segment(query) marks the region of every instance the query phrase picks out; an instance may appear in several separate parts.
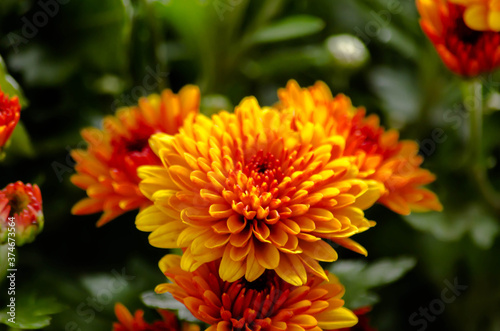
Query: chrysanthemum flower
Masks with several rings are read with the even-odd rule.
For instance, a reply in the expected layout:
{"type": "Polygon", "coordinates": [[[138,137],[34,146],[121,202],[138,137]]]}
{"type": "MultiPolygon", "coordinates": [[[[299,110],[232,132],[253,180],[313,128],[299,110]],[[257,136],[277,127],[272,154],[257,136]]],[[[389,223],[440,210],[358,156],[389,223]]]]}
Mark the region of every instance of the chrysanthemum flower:
{"type": "Polygon", "coordinates": [[[10,98],[0,90],[0,153],[12,134],[20,118],[20,113],[21,107],[17,96],[10,98]]]}
{"type": "Polygon", "coordinates": [[[224,281],[235,281],[244,276],[249,281],[257,280],[267,269],[274,269],[280,277],[295,285],[302,285],[307,281],[306,270],[326,279],[324,271],[317,261],[335,261],[338,253],[323,239],[328,239],[366,255],[365,249],[348,238],[352,235],[365,230],[375,224],[365,219],[363,211],[377,200],[382,188],[378,182],[357,179],[358,170],[352,163],[353,157],[342,157],[345,141],[341,136],[326,136],[322,126],[310,123],[299,132],[290,129],[290,124],[283,123],[279,112],[274,109],[261,109],[254,98],[246,98],[236,109],[234,114],[222,112],[210,119],[200,115],[192,122],[187,122],[178,135],[155,134],[149,143],[162,161],[162,166],[140,166],[138,173],[143,180],[140,185],[142,192],[155,203],[138,214],[136,224],[139,230],[152,232],[149,238],[151,245],[162,248],[186,248],[182,258],[182,267],[191,272],[204,263],[222,258],[219,274],[224,281]]]}
{"type": "Polygon", "coordinates": [[[172,282],[158,285],[156,289],[158,293],[170,292],[174,298],[184,304],[195,317],[211,325],[206,331],[252,330],[256,331],[277,330],[309,330],[313,331],[330,330],[353,326],[357,321],[357,317],[349,310],[343,307],[344,303],[342,299],[344,288],[333,274],[328,274],[327,280],[312,275],[303,286],[294,286],[284,281],[272,271],[268,271],[253,282],[249,282],[244,279],[240,279],[234,282],[228,282],[221,279],[218,274],[218,261],[205,264],[193,272],[187,272],[180,268],[180,256],[167,255],[160,262],[160,268],[172,282]]]}
{"type": "Polygon", "coordinates": [[[353,312],[358,318],[358,322],[355,326],[348,328],[344,328],[338,331],[376,331],[378,330],[370,326],[370,320],[367,316],[367,314],[371,311],[371,307],[363,307],[355,310],[353,310],[353,312]]]}
{"type": "Polygon", "coordinates": [[[151,325],[144,320],[144,310],[137,310],[133,316],[126,307],[120,303],[115,304],[115,311],[118,321],[113,324],[113,331],[199,331],[200,329],[198,325],[187,323],[181,323],[175,314],[167,310],[157,310],[162,317],[162,320],[155,321],[151,325]]]}
{"type": "Polygon", "coordinates": [[[416,142],[407,140],[400,141],[398,132],[394,130],[386,131],[379,123],[378,115],[366,115],[365,109],[353,107],[350,99],[342,94],[333,97],[329,88],[322,81],[309,88],[302,88],[293,80],[288,82],[287,87],[278,91],[280,102],[277,106],[282,109],[283,117],[292,119],[292,129],[300,131],[314,123],[324,128],[326,135],[331,136],[341,135],[346,142],[342,155],[355,157],[355,163],[359,169],[358,178],[374,180],[384,184],[384,192],[377,201],[398,213],[405,215],[413,211],[441,210],[442,206],[435,194],[422,186],[435,181],[435,176],[428,171],[420,168],[424,158],[418,155],[418,146],[416,142]]]}
{"type": "Polygon", "coordinates": [[[14,238],[17,246],[32,242],[38,233],[42,231],[44,224],[44,219],[42,209],[42,199],[40,190],[37,185],[25,184],[19,181],[10,184],[0,191],[0,245],[8,242],[9,235],[12,222],[15,222],[15,236],[10,235],[10,238],[14,238]]]}
{"type": "Polygon", "coordinates": [[[161,95],[154,94],[139,100],[138,106],[119,109],[115,116],[108,116],[103,121],[103,129],[89,128],[82,130],[82,136],[88,144],[87,150],[73,150],[71,155],[76,162],[75,168],[78,173],[71,177],[71,181],[80,188],[86,190],[88,197],[77,203],[72,209],[72,213],[78,215],[89,214],[104,211],[96,225],[101,226],[127,211],[147,206],[151,202],[142,195],[138,188],[139,179],[136,172],[137,167],[143,165],[160,164],[160,160],[151,150],[148,144],[148,140],[151,135],[158,132],[163,132],[169,134],[175,134],[188,116],[199,112],[200,93],[197,87],[188,85],[181,89],[177,95],[166,89],[161,95]]]}
{"type": "Polygon", "coordinates": [[[500,32],[500,0],[449,0],[454,3],[463,5],[467,8],[464,13],[464,21],[471,29],[481,31],[493,31],[500,32]]]}
{"type": "Polygon", "coordinates": [[[450,70],[462,76],[471,77],[483,73],[492,71],[500,66],[500,32],[491,30],[477,31],[468,26],[464,20],[464,13],[469,19],[474,16],[473,22],[477,22],[484,18],[479,16],[472,7],[472,15],[467,11],[465,6],[458,4],[451,0],[417,0],[417,6],[421,16],[420,24],[423,30],[434,45],[442,60],[450,70]]]}

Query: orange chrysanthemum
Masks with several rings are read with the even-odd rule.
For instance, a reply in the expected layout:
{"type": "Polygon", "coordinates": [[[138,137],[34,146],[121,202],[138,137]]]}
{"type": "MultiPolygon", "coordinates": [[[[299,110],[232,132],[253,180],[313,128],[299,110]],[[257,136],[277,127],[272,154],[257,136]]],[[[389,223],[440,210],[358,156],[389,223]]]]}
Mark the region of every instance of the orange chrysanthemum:
{"type": "Polygon", "coordinates": [[[399,133],[394,130],[385,131],[380,125],[378,115],[366,115],[365,109],[353,107],[350,99],[344,95],[333,97],[329,88],[322,81],[309,88],[302,88],[293,80],[288,82],[287,87],[278,91],[280,102],[277,106],[282,109],[284,118],[292,118],[292,127],[299,132],[313,123],[323,127],[326,135],[333,136],[340,135],[347,141],[342,155],[355,157],[355,162],[359,170],[358,177],[377,181],[384,184],[384,191],[378,201],[397,213],[405,215],[413,211],[441,210],[442,207],[435,194],[422,186],[435,181],[435,176],[428,171],[420,168],[423,158],[418,155],[418,146],[416,142],[407,140],[399,141],[399,133]]]}
{"type": "Polygon", "coordinates": [[[101,226],[127,211],[145,207],[150,204],[149,200],[142,195],[138,188],[139,178],[136,173],[137,167],[143,165],[160,164],[160,160],[151,150],[148,144],[148,140],[151,135],[158,132],[163,132],[169,134],[175,134],[188,116],[199,112],[200,93],[198,88],[194,86],[186,86],[180,90],[178,95],[173,94],[169,89],[162,92],[161,96],[156,94],[140,99],[137,107],[123,108],[118,110],[115,116],[108,116],[103,121],[103,129],[89,128],[82,130],[82,136],[88,144],[87,150],[73,150],[71,154],[76,162],[75,168],[78,173],[71,177],[71,181],[80,188],[86,190],[88,197],[77,203],[72,209],[72,213],[78,215],[89,214],[104,211],[96,225],[101,226]]]}
{"type": "Polygon", "coordinates": [[[20,113],[21,107],[17,96],[10,98],[0,90],[0,153],[12,134],[20,118],[20,113]]]}
{"type": "Polygon", "coordinates": [[[464,5],[466,9],[463,16],[465,22],[471,29],[479,31],[493,31],[500,32],[500,0],[449,0],[454,3],[464,5]]]}
{"type": "Polygon", "coordinates": [[[151,324],[144,321],[144,311],[138,310],[132,315],[126,307],[120,303],[115,304],[115,311],[118,321],[113,324],[113,331],[199,331],[200,329],[198,325],[187,323],[181,323],[175,314],[167,310],[158,309],[158,313],[162,316],[162,320],[156,321],[151,324]]]}
{"type": "MultiPolygon", "coordinates": [[[[450,70],[460,75],[468,77],[476,76],[483,73],[492,71],[500,66],[500,32],[491,30],[479,31],[475,30],[468,26],[464,20],[464,13],[466,18],[471,16],[466,7],[455,3],[451,0],[417,0],[417,6],[421,16],[420,24],[423,30],[434,45],[442,60],[450,70]]],[[[483,17],[474,18],[474,22],[480,21],[483,17]]]]}
{"type": "Polygon", "coordinates": [[[17,246],[32,242],[38,233],[42,231],[44,224],[44,219],[42,209],[42,199],[40,190],[37,185],[25,184],[19,181],[10,184],[0,191],[0,245],[7,243],[9,238],[14,238],[17,246]],[[12,224],[15,224],[15,232],[10,229],[12,224]],[[14,233],[15,235],[9,234],[14,233]]]}
{"type": "Polygon", "coordinates": [[[298,286],[307,282],[306,270],[326,279],[326,275],[317,261],[335,261],[338,253],[323,239],[330,240],[366,255],[365,249],[350,239],[352,235],[365,230],[375,224],[365,219],[363,211],[372,205],[380,195],[381,185],[375,181],[358,179],[358,170],[353,164],[354,157],[342,157],[346,141],[340,136],[326,136],[322,126],[309,123],[299,132],[290,129],[290,124],[284,123],[279,112],[273,108],[261,109],[254,98],[246,98],[233,114],[222,112],[210,119],[200,115],[193,122],[189,122],[174,136],[159,134],[152,136],[149,144],[162,161],[162,166],[140,166],[138,173],[142,180],[140,190],[155,203],[138,214],[136,224],[139,230],[152,232],[149,238],[151,245],[162,248],[186,247],[182,260],[182,267],[188,271],[195,271],[201,264],[222,258],[219,274],[224,281],[235,281],[245,276],[248,281],[256,280],[268,269],[273,269],[286,281],[298,286]]]}
{"type": "Polygon", "coordinates": [[[267,271],[252,283],[242,279],[230,283],[220,279],[218,274],[219,262],[213,262],[205,264],[192,273],[180,269],[180,257],[175,255],[167,255],[160,262],[160,268],[173,283],[159,284],[155,290],[159,293],[170,292],[176,299],[185,305],[195,317],[211,325],[206,331],[254,330],[252,331],[307,330],[313,331],[332,330],[356,325],[357,318],[351,311],[343,307],[344,303],[342,299],[344,289],[335,276],[329,273],[327,280],[312,275],[303,286],[294,286],[284,281],[272,271],[267,271]]]}

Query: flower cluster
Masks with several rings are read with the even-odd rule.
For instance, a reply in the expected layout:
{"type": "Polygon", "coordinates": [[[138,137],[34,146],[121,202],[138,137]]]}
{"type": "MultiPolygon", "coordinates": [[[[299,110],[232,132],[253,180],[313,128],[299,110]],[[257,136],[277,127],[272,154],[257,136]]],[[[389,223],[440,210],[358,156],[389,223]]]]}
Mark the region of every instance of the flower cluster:
{"type": "MultiPolygon", "coordinates": [[[[98,224],[102,225],[127,210],[140,208],[136,223],[138,230],[150,232],[150,245],[165,249],[182,248],[182,256],[168,255],[160,261],[160,268],[172,283],[158,285],[156,292],[170,292],[200,320],[211,325],[209,330],[329,330],[352,327],[359,319],[343,305],[344,288],[333,275],[324,270],[320,262],[333,262],[339,257],[332,243],[366,255],[367,251],[350,237],[374,226],[376,222],[366,219],[364,211],[378,202],[401,214],[417,211],[442,210],[435,194],[423,187],[436,179],[429,171],[420,168],[422,161],[416,142],[399,140],[398,132],[382,128],[376,115],[367,116],[364,109],[354,107],[345,95],[333,96],[323,82],[303,89],[293,80],[277,92],[281,101],[271,107],[261,107],[254,97],[245,98],[232,112],[221,111],[210,118],[198,113],[199,93],[195,87],[184,87],[177,96],[168,91],[139,101],[139,106],[120,110],[116,116],[105,118],[103,130],[87,129],[82,132],[89,144],[88,151],[73,151],[78,173],[71,180],[86,191],[89,197],[73,207],[76,214],[105,211],[98,224]]],[[[117,313],[122,325],[145,325],[140,311],[134,319],[124,308],[117,307],[117,313]]]]}
{"type": "Polygon", "coordinates": [[[278,275],[291,284],[302,285],[307,282],[307,271],[327,279],[318,261],[335,261],[338,253],[325,241],[330,240],[349,247],[354,245],[348,239],[351,235],[365,230],[374,224],[366,219],[363,212],[379,198],[382,186],[374,180],[362,180],[357,177],[359,171],[349,157],[342,156],[345,144],[341,136],[328,136],[321,126],[312,123],[299,132],[291,129],[291,125],[278,110],[270,108],[262,109],[254,98],[247,98],[236,108],[234,113],[222,112],[210,119],[200,115],[192,122],[186,123],[178,135],[156,134],[151,139],[151,146],[162,162],[162,166],[143,166],[137,171],[142,179],[140,189],[154,204],[139,213],[136,224],[139,230],[152,232],[149,243],[160,248],[186,248],[181,261],[184,270],[193,271],[204,263],[221,259],[220,275],[223,280],[235,281],[244,276],[249,281],[254,281],[268,269],[275,270],[278,275]]]}
{"type": "MultiPolygon", "coordinates": [[[[72,213],[78,215],[101,213],[96,226],[101,226],[129,211],[138,210],[135,224],[138,230],[149,233],[149,243],[154,247],[179,250],[180,255],[166,254],[158,265],[168,281],[156,286],[156,293],[169,293],[189,310],[209,331],[350,330],[372,330],[367,317],[370,307],[350,311],[343,300],[345,289],[335,275],[326,270],[325,264],[339,259],[337,249],[347,249],[366,256],[368,251],[352,237],[376,225],[364,212],[377,203],[401,215],[417,212],[439,211],[443,208],[437,196],[427,186],[435,181],[435,175],[422,167],[423,161],[416,141],[400,139],[400,132],[382,127],[379,117],[353,105],[350,98],[342,94],[334,96],[323,81],[304,88],[293,79],[277,91],[278,103],[263,107],[254,96],[245,98],[232,110],[222,110],[210,117],[200,114],[200,89],[188,84],[176,94],[168,90],[139,99],[137,106],[123,108],[102,120],[102,128],[85,128],[81,134],[88,147],[71,151],[76,173],[71,178],[72,184],[85,191],[86,197],[73,206],[72,213]]],[[[500,0],[416,0],[421,26],[447,67],[456,74],[469,78],[490,72],[500,67],[500,0]]],[[[45,225],[39,186],[18,181],[7,185],[0,193],[0,245],[11,244],[13,233],[18,246],[32,242],[45,225]]],[[[141,309],[132,314],[123,304],[116,304],[113,331],[200,331],[200,325],[180,321],[175,314],[167,310],[157,310],[162,319],[148,324],[141,309]]],[[[0,159],[21,117],[18,97],[10,98],[0,90],[0,159]]]]}
{"type": "MultiPolygon", "coordinates": [[[[5,188],[0,191],[0,246],[8,243],[20,246],[33,241],[38,234],[42,231],[44,224],[44,219],[42,211],[42,199],[40,190],[37,185],[25,184],[18,180],[17,182],[8,184],[5,188]]],[[[17,96],[10,98],[0,88],[0,160],[2,160],[4,155],[4,149],[20,119],[21,106],[17,96]]]]}

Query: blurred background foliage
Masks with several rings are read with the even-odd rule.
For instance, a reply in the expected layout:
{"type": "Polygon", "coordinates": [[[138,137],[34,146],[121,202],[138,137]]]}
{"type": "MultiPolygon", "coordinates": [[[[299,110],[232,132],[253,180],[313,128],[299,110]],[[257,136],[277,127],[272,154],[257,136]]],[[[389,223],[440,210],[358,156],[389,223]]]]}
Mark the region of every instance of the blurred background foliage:
{"type": "MultiPolygon", "coordinates": [[[[365,105],[369,113],[379,114],[384,126],[400,130],[402,138],[419,140],[426,167],[438,175],[438,179],[431,187],[441,198],[446,211],[402,217],[376,205],[366,213],[379,224],[372,230],[354,237],[370,251],[366,259],[339,248],[340,258],[356,260],[336,263],[332,266],[347,287],[346,304],[352,308],[373,303],[372,324],[380,330],[424,330],[423,325],[410,321],[411,316],[440,298],[447,281],[468,287],[441,312],[426,321],[426,330],[500,330],[500,275],[499,210],[482,197],[469,170],[468,114],[462,101],[464,83],[445,69],[432,46],[420,30],[414,1],[408,0],[159,0],[0,0],[0,86],[6,93],[19,95],[23,105],[21,119],[4,162],[0,164],[0,186],[19,180],[38,183],[44,198],[45,230],[34,243],[17,249],[18,271],[18,316],[25,320],[24,327],[52,330],[109,330],[114,319],[113,303],[120,300],[132,310],[143,307],[140,294],[151,290],[164,279],[156,266],[164,251],[150,247],[145,234],[135,230],[133,213],[129,213],[99,229],[94,228],[98,216],[74,217],[69,208],[85,194],[69,182],[73,164],[68,151],[84,145],[78,131],[85,126],[99,126],[102,117],[113,113],[117,107],[132,105],[141,96],[169,88],[175,91],[187,83],[199,84],[202,91],[202,111],[208,115],[220,109],[230,109],[246,96],[255,95],[263,106],[277,102],[276,90],[293,77],[304,87],[322,79],[337,93],[347,93],[356,105],[365,105]],[[115,291],[110,289],[110,281],[124,285],[115,291]]],[[[483,162],[487,166],[489,179],[496,187],[500,187],[499,98],[500,74],[483,77],[484,95],[488,105],[485,117],[483,162]]],[[[2,285],[1,306],[7,303],[6,291],[2,285]]],[[[154,312],[148,311],[146,317],[154,317],[154,312]]]]}

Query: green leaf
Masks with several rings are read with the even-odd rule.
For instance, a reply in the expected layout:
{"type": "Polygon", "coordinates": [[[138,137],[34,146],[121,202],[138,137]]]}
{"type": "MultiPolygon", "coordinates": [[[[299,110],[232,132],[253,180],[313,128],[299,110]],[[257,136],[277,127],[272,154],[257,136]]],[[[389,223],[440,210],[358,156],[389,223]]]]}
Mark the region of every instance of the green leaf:
{"type": "Polygon", "coordinates": [[[404,217],[409,224],[416,229],[422,231],[429,232],[438,239],[445,241],[455,241],[460,239],[468,232],[476,245],[481,248],[488,249],[492,246],[494,241],[500,230],[500,226],[497,220],[478,204],[472,204],[461,210],[444,213],[435,212],[422,214],[415,213],[404,217]]]}
{"type": "Polygon", "coordinates": [[[81,38],[78,47],[79,52],[78,54],[86,63],[90,63],[94,67],[108,71],[121,71],[125,69],[128,63],[128,51],[130,38],[131,22],[125,1],[121,0],[112,0],[106,1],[92,0],[81,2],[72,2],[68,5],[68,9],[72,11],[75,16],[67,16],[74,21],[72,25],[76,27],[75,31],[81,38]],[[88,17],[92,17],[91,21],[88,17]]]}
{"type": "Polygon", "coordinates": [[[325,25],[321,19],[317,17],[306,15],[297,15],[288,17],[259,29],[250,36],[250,43],[254,44],[263,43],[271,43],[307,36],[321,31],[325,25]]]}
{"type": "Polygon", "coordinates": [[[241,71],[248,77],[254,79],[262,77],[270,78],[280,74],[290,75],[313,67],[324,67],[333,62],[330,54],[323,46],[311,45],[305,47],[295,48],[290,48],[277,51],[268,54],[264,57],[258,59],[245,62],[241,65],[241,71]]]}
{"type": "Polygon", "coordinates": [[[22,122],[20,121],[15,128],[6,148],[5,153],[10,155],[11,154],[24,157],[28,157],[30,158],[35,156],[35,151],[31,142],[29,135],[24,126],[22,122]]]}
{"type": "Polygon", "coordinates": [[[56,314],[64,310],[66,307],[58,302],[55,298],[38,298],[35,294],[23,295],[20,294],[16,299],[15,304],[15,323],[9,322],[9,320],[13,317],[8,314],[10,308],[8,307],[0,312],[0,322],[14,328],[29,329],[38,329],[50,325],[51,318],[50,315],[56,314]]]}
{"type": "Polygon", "coordinates": [[[12,11],[19,5],[19,1],[15,0],[2,0],[0,3],[0,17],[9,15],[10,14],[12,15],[11,11],[12,11]]]}
{"type": "Polygon", "coordinates": [[[412,258],[399,258],[397,259],[388,259],[380,260],[370,265],[364,269],[365,285],[370,287],[374,287],[383,285],[391,283],[397,280],[402,277],[405,273],[413,268],[416,264],[416,260],[412,258]]]}
{"type": "Polygon", "coordinates": [[[27,85],[36,86],[56,86],[63,83],[71,75],[78,69],[79,62],[70,56],[60,57],[56,57],[50,49],[36,45],[32,45],[22,49],[16,54],[11,54],[7,60],[12,69],[22,74],[27,85]]]}
{"type": "Polygon", "coordinates": [[[457,218],[458,215],[450,214],[450,212],[445,213],[435,212],[431,212],[427,213],[413,213],[403,218],[414,228],[424,232],[429,232],[439,239],[445,241],[454,241],[460,239],[467,230],[468,224],[467,226],[468,220],[460,217],[457,218]]]}
{"type": "Polygon", "coordinates": [[[199,322],[184,305],[178,301],[174,299],[172,295],[169,293],[158,294],[153,291],[148,291],[141,294],[141,299],[146,306],[153,308],[159,309],[163,309],[176,310],[179,318],[182,320],[193,322],[199,322]]]}
{"type": "Polygon", "coordinates": [[[416,265],[416,261],[414,258],[404,257],[389,259],[382,259],[370,264],[364,261],[352,260],[345,260],[334,263],[329,270],[336,275],[345,287],[346,291],[343,298],[350,309],[354,309],[366,306],[372,306],[379,300],[378,295],[371,290],[377,287],[389,284],[399,279],[416,265]]]}
{"type": "Polygon", "coordinates": [[[476,218],[476,224],[471,227],[471,236],[476,245],[484,249],[490,249],[494,242],[494,240],[498,234],[500,229],[499,228],[498,220],[490,215],[478,211],[478,213],[470,213],[471,216],[480,214],[480,216],[476,218]]]}
{"type": "Polygon", "coordinates": [[[10,97],[18,96],[20,102],[23,107],[27,106],[27,101],[24,96],[18,83],[14,79],[13,77],[8,74],[3,58],[0,55],[0,89],[10,97]]]}
{"type": "Polygon", "coordinates": [[[407,123],[415,120],[418,116],[422,100],[421,99],[418,87],[411,72],[405,69],[399,69],[383,66],[374,68],[369,74],[369,80],[375,95],[381,100],[383,109],[389,117],[391,127],[396,128],[401,128],[407,123]]]}

